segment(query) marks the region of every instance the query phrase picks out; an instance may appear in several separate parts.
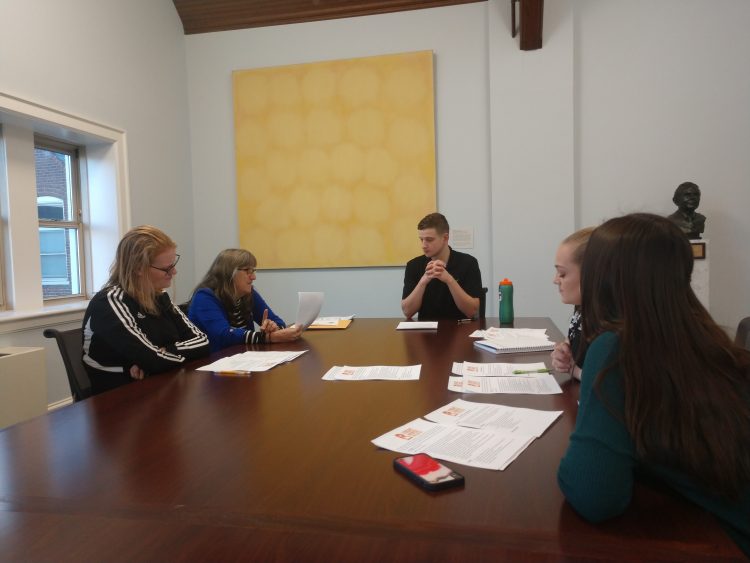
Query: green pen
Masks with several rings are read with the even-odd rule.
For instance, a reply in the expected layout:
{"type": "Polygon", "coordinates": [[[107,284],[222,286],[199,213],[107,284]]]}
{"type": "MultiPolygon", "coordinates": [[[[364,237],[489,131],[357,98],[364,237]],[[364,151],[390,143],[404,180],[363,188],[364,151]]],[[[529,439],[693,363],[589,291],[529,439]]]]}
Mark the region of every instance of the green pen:
{"type": "Polygon", "coordinates": [[[541,368],[543,369],[531,370],[515,370],[514,369],[513,374],[522,374],[541,373],[549,373],[551,370],[547,368],[541,368]]]}

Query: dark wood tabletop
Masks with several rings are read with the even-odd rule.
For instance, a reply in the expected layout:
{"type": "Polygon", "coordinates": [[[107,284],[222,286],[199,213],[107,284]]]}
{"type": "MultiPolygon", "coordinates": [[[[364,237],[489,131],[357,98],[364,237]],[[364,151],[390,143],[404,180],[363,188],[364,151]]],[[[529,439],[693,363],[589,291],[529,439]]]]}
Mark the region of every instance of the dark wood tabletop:
{"type": "MultiPolygon", "coordinates": [[[[575,421],[579,385],[558,374],[562,395],[463,395],[446,390],[453,361],[549,362],[548,352],[498,356],[474,349],[469,334],[481,326],[498,326],[495,318],[463,324],[441,320],[437,331],[395,331],[398,319],[355,319],[347,330],[307,331],[297,343],[273,345],[277,350],[308,350],[293,362],[247,377],[224,377],[194,370],[210,360],[199,361],[174,373],[151,377],[15,426],[0,433],[0,560],[9,561],[224,561],[295,562],[476,561],[743,561],[743,556],[710,515],[667,492],[641,485],[636,488],[633,504],[623,516],[596,527],[580,519],[565,502],[556,482],[556,471],[575,421]],[[466,477],[465,487],[436,493],[424,492],[392,469],[392,460],[400,454],[375,448],[369,440],[458,398],[565,412],[542,437],[537,439],[502,473],[447,463],[466,477]],[[419,381],[324,382],[321,377],[333,365],[407,365],[422,364],[419,381]]],[[[547,328],[554,340],[563,338],[548,319],[517,319],[516,326],[547,328]]],[[[246,350],[237,346],[210,359],[246,350]]]]}

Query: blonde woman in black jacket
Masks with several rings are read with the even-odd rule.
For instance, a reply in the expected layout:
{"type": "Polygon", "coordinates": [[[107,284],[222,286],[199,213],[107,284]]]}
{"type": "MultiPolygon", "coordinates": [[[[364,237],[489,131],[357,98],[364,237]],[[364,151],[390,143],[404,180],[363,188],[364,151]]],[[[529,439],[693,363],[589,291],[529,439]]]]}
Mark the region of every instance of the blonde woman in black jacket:
{"type": "Polygon", "coordinates": [[[166,291],[176,273],[176,265],[179,259],[174,242],[163,231],[151,226],[140,226],[130,230],[119,243],[109,280],[90,302],[83,320],[83,361],[91,380],[94,394],[180,366],[186,361],[209,354],[209,340],[172,302],[166,291]]]}

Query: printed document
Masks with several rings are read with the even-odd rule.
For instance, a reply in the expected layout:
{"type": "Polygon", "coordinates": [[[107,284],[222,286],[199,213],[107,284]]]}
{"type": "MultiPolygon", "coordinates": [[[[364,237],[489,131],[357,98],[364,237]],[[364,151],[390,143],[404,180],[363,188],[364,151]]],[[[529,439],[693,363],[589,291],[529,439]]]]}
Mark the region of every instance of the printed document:
{"type": "Polygon", "coordinates": [[[533,375],[548,371],[543,362],[529,363],[493,363],[453,362],[452,373],[456,375],[467,375],[481,377],[502,377],[524,375],[533,375]]]}
{"type": "Polygon", "coordinates": [[[477,403],[458,399],[425,416],[429,420],[436,423],[483,429],[503,430],[513,433],[525,434],[540,437],[549,426],[561,415],[563,411],[547,411],[524,408],[518,408],[495,404],[477,403]]]}
{"type": "Polygon", "coordinates": [[[267,371],[280,364],[291,361],[306,352],[305,350],[289,352],[277,351],[249,351],[220,359],[210,364],[197,368],[199,371],[206,371],[232,373],[232,372],[243,373],[267,371]]]}
{"type": "Polygon", "coordinates": [[[396,326],[397,330],[437,330],[438,326],[438,321],[402,321],[396,326]]]}
{"type": "Polygon", "coordinates": [[[534,440],[534,436],[515,433],[476,429],[435,423],[419,418],[371,440],[374,445],[386,449],[407,454],[426,453],[436,458],[475,467],[497,470],[504,470],[534,440]]]}
{"type": "Polygon", "coordinates": [[[481,338],[485,339],[498,338],[514,338],[525,337],[537,339],[548,340],[546,329],[514,328],[490,327],[484,330],[479,329],[472,332],[469,336],[472,338],[481,338]]]}
{"type": "Polygon", "coordinates": [[[362,367],[342,366],[333,366],[321,379],[329,381],[338,380],[354,381],[365,380],[390,380],[397,381],[418,380],[420,376],[421,365],[415,365],[411,366],[366,366],[362,367]]]}
{"type": "Polygon", "coordinates": [[[455,392],[489,394],[496,393],[519,394],[559,394],[563,392],[552,375],[548,373],[538,373],[504,377],[465,376],[461,377],[453,376],[449,377],[448,389],[455,392]]]}
{"type": "Polygon", "coordinates": [[[335,316],[327,317],[318,317],[314,320],[312,324],[323,326],[337,326],[341,320],[349,320],[353,319],[353,314],[348,316],[340,317],[335,316]]]}

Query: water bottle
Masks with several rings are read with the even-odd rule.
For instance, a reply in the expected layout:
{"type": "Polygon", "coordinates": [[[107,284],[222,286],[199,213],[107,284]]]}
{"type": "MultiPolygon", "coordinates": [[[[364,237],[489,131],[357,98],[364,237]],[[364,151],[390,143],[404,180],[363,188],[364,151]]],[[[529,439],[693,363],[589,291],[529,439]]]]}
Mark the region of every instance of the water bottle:
{"type": "Polygon", "coordinates": [[[499,305],[499,318],[501,324],[511,324],[514,320],[513,297],[513,285],[511,281],[506,278],[500,282],[498,287],[499,305]]]}

